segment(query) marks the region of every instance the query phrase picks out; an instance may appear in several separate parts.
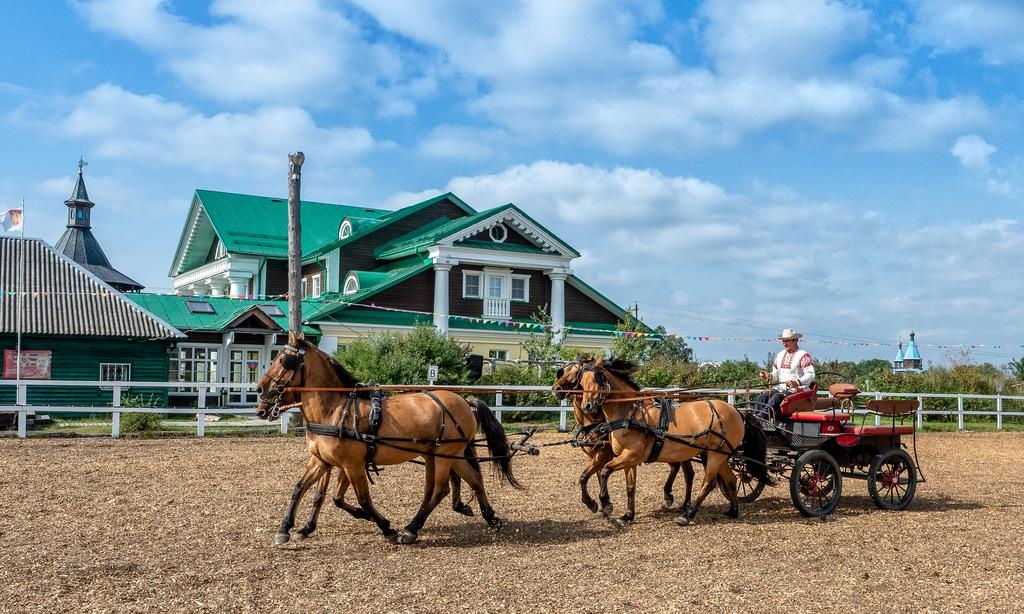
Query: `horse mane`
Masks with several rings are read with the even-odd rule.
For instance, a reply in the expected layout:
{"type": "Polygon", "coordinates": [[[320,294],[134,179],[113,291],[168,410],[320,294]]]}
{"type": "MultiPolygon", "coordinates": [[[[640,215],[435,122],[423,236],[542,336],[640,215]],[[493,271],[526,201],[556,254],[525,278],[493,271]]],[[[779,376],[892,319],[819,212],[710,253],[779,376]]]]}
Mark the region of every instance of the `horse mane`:
{"type": "Polygon", "coordinates": [[[359,383],[358,379],[353,375],[331,356],[306,340],[302,340],[302,344],[306,345],[307,349],[313,349],[323,357],[334,371],[339,380],[341,381],[342,387],[349,388],[355,388],[359,383]]]}
{"type": "Polygon", "coordinates": [[[612,357],[601,360],[600,366],[606,370],[622,379],[635,389],[641,389],[640,385],[633,379],[633,374],[639,370],[639,365],[629,360],[612,357]]]}

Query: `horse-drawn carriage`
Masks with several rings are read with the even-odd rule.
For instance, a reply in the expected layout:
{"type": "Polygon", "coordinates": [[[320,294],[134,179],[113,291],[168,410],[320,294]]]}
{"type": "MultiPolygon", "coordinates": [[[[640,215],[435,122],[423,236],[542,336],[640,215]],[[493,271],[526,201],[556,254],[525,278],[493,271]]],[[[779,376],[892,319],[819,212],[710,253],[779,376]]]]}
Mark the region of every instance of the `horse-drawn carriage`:
{"type": "Polygon", "coordinates": [[[828,397],[819,397],[817,386],[791,395],[784,399],[777,414],[759,407],[751,400],[741,410],[745,417],[749,437],[764,437],[764,458],[751,458],[744,445],[730,461],[738,479],[738,495],[741,502],[748,503],[758,499],[767,483],[750,470],[751,463],[763,463],[771,475],[783,478],[788,482],[792,500],[796,508],[805,516],[820,517],[832,512],[840,502],[844,478],[866,480],[868,493],[878,508],[900,511],[912,502],[918,483],[925,481],[917,460],[915,417],[917,400],[872,399],[868,401],[859,415],[855,414],[858,389],[851,384],[837,383],[828,387],[828,397]],[[903,438],[910,438],[909,449],[903,438]]]}

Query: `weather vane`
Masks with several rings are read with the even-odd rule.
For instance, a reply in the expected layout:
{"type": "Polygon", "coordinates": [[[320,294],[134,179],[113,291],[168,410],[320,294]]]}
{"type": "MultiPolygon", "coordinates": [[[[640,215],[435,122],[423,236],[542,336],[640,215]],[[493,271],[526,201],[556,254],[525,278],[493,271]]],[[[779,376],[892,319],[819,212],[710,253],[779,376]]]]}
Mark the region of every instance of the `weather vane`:
{"type": "Polygon", "coordinates": [[[82,169],[89,164],[81,155],[80,158],[78,162],[79,173],[82,174],[82,169]]]}

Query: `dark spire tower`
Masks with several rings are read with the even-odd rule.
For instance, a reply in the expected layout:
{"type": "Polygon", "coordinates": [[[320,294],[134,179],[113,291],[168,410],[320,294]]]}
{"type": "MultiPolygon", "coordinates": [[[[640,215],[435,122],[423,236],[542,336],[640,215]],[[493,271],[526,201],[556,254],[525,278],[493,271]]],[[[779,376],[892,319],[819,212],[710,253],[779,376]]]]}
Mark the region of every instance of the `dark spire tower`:
{"type": "Polygon", "coordinates": [[[142,285],[113,268],[91,230],[91,211],[95,204],[89,198],[84,181],[83,168],[89,164],[80,158],[78,162],[79,171],[77,181],[71,196],[65,203],[69,210],[68,215],[67,229],[56,244],[55,248],[117,290],[123,292],[137,292],[143,289],[142,285]]]}

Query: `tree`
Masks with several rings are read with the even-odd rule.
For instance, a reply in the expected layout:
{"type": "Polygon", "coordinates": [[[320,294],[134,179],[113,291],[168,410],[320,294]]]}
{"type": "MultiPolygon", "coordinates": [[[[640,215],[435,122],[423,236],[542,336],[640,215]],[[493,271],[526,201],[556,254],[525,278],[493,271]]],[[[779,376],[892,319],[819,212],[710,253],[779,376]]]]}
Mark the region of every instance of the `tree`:
{"type": "Polygon", "coordinates": [[[552,320],[545,307],[541,307],[530,317],[535,323],[544,327],[544,332],[540,334],[531,332],[527,340],[522,343],[522,347],[527,353],[528,358],[532,361],[555,361],[561,357],[562,343],[560,337],[556,335],[552,327],[552,320]]]}
{"type": "Polygon", "coordinates": [[[1021,381],[1024,381],[1024,357],[1015,360],[1011,360],[1004,368],[1004,370],[1008,376],[1021,381]]]}
{"type": "Polygon", "coordinates": [[[677,335],[669,335],[664,326],[659,325],[655,328],[655,332],[662,336],[654,342],[651,351],[651,358],[658,357],[663,357],[675,361],[679,361],[687,363],[693,362],[693,350],[686,344],[684,339],[677,335]]]}
{"type": "Polygon", "coordinates": [[[625,319],[616,326],[618,333],[613,339],[610,347],[612,355],[618,358],[628,360],[638,364],[643,364],[649,359],[652,353],[654,342],[647,332],[647,328],[627,311],[625,319]]]}
{"type": "Polygon", "coordinates": [[[429,365],[438,365],[439,372],[438,384],[466,384],[469,376],[465,358],[470,348],[446,337],[429,325],[419,324],[410,333],[384,333],[356,341],[340,349],[334,357],[362,381],[370,381],[380,384],[427,384],[427,369],[429,365]]]}

